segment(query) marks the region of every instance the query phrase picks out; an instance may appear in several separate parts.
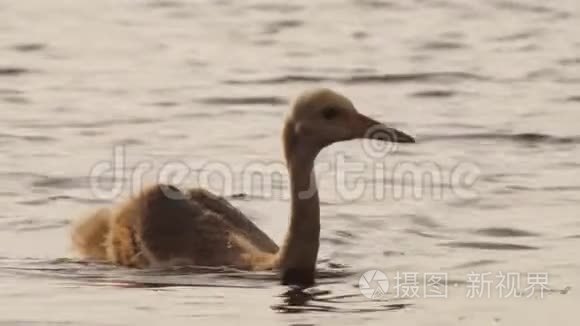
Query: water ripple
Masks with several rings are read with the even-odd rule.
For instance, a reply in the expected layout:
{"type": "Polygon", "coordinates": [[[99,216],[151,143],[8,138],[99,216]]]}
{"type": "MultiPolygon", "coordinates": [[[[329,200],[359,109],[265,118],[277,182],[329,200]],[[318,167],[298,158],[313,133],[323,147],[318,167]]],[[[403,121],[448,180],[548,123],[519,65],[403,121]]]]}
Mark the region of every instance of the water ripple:
{"type": "Polygon", "coordinates": [[[486,266],[495,264],[500,263],[500,261],[491,259],[480,259],[472,261],[471,261],[457,265],[451,268],[456,269],[471,269],[477,267],[486,266]]]}
{"type": "Polygon", "coordinates": [[[15,89],[4,88],[0,88],[0,94],[5,95],[19,95],[23,94],[23,91],[15,89]]]}
{"type": "Polygon", "coordinates": [[[420,237],[426,238],[437,239],[446,239],[446,237],[439,235],[419,230],[413,229],[406,229],[405,232],[409,234],[416,235],[420,237]]]}
{"type": "Polygon", "coordinates": [[[249,80],[226,80],[225,84],[257,85],[264,84],[268,85],[270,84],[275,85],[297,83],[310,83],[333,82],[348,84],[394,83],[438,82],[445,83],[449,83],[465,81],[485,81],[490,80],[490,77],[469,73],[448,71],[450,72],[435,72],[413,73],[389,74],[365,74],[342,77],[337,77],[314,75],[286,75],[277,77],[249,80]]]}
{"type": "Polygon", "coordinates": [[[383,311],[397,311],[413,306],[409,303],[394,303],[387,300],[378,300],[373,303],[373,307],[369,307],[369,301],[361,299],[360,293],[352,294],[331,295],[330,291],[319,290],[315,288],[311,289],[292,288],[280,296],[283,300],[282,304],[271,305],[271,308],[277,312],[282,313],[302,313],[321,312],[344,313],[371,313],[383,311]]]}
{"type": "Polygon", "coordinates": [[[457,92],[456,92],[452,90],[424,90],[426,91],[421,91],[415,92],[411,94],[412,97],[421,98],[448,98],[457,95],[457,92]]]}
{"type": "Polygon", "coordinates": [[[19,232],[36,231],[54,229],[61,228],[71,223],[67,220],[55,220],[47,221],[43,219],[22,218],[18,218],[14,220],[10,220],[0,223],[0,227],[5,230],[11,230],[19,232]]]}
{"type": "Polygon", "coordinates": [[[492,228],[484,228],[475,230],[474,233],[477,234],[489,236],[494,237],[532,237],[539,236],[540,234],[528,231],[512,228],[490,227],[492,228]]]}
{"type": "Polygon", "coordinates": [[[523,40],[532,38],[540,34],[542,32],[538,30],[529,30],[531,31],[517,32],[519,33],[510,34],[502,36],[495,38],[496,41],[505,42],[511,42],[519,40],[523,40]]]}
{"type": "Polygon", "coordinates": [[[201,103],[215,105],[281,105],[289,103],[285,98],[273,96],[256,96],[254,97],[211,97],[203,98],[199,100],[201,103]]]}
{"type": "Polygon", "coordinates": [[[570,102],[580,102],[580,95],[576,96],[571,96],[565,99],[565,101],[570,102]]]}
{"type": "Polygon", "coordinates": [[[442,226],[432,218],[428,216],[411,214],[404,217],[411,219],[411,222],[416,225],[429,228],[432,229],[440,228],[442,226]]]}
{"type": "Polygon", "coordinates": [[[12,48],[17,51],[22,52],[34,52],[43,50],[46,48],[46,44],[40,43],[24,43],[22,44],[18,44],[13,46],[12,48]]]}
{"type": "Polygon", "coordinates": [[[27,74],[32,72],[32,70],[26,68],[20,67],[0,67],[0,77],[7,76],[5,77],[15,76],[19,76],[25,74],[27,74]]]}
{"type": "Polygon", "coordinates": [[[163,0],[156,0],[154,1],[148,1],[147,0],[146,5],[151,8],[182,8],[186,5],[184,3],[179,1],[163,0]]]}
{"type": "Polygon", "coordinates": [[[455,242],[442,243],[438,245],[441,246],[455,248],[467,248],[471,249],[494,250],[537,250],[541,248],[537,247],[525,245],[507,243],[485,242],[476,242],[478,241],[468,242],[457,241],[455,242]]]}
{"type": "Polygon", "coordinates": [[[73,188],[83,188],[89,186],[89,179],[85,177],[57,177],[43,176],[43,177],[32,182],[31,187],[42,188],[70,189],[73,188]]]}
{"type": "Polygon", "coordinates": [[[433,51],[433,50],[437,51],[456,50],[463,49],[467,47],[465,44],[457,42],[445,41],[432,41],[424,44],[419,47],[420,50],[433,51]]]}
{"type": "Polygon", "coordinates": [[[130,118],[123,118],[94,121],[64,121],[55,123],[45,122],[25,122],[16,124],[18,127],[27,128],[50,129],[59,128],[94,128],[129,125],[137,125],[162,122],[162,119],[158,118],[132,117],[130,118]]]}
{"type": "Polygon", "coordinates": [[[8,97],[3,97],[3,101],[7,103],[14,104],[26,104],[31,103],[29,102],[31,101],[26,98],[19,96],[6,96],[8,97]]]}
{"type": "Polygon", "coordinates": [[[401,8],[399,3],[394,3],[390,1],[378,0],[361,0],[357,1],[353,1],[354,4],[371,9],[371,10],[384,9],[392,9],[401,8]]]}
{"type": "Polygon", "coordinates": [[[302,5],[286,3],[261,3],[259,4],[252,4],[248,6],[248,8],[257,11],[269,13],[291,13],[303,10],[304,9],[302,5]]]}
{"type": "MultiPolygon", "coordinates": [[[[176,266],[159,268],[137,269],[120,268],[115,265],[64,258],[50,260],[32,259],[34,258],[22,259],[0,258],[0,272],[30,277],[43,278],[62,279],[81,282],[96,286],[135,288],[203,287],[244,288],[259,288],[268,287],[279,283],[279,275],[273,271],[258,272],[241,271],[230,267],[176,266]]],[[[318,265],[316,275],[319,284],[332,283],[353,275],[353,272],[346,270],[344,266],[332,264],[321,260],[318,265]]],[[[68,221],[56,221],[58,222],[68,224],[68,221]]]]}
{"type": "Polygon", "coordinates": [[[265,27],[265,29],[264,33],[267,34],[277,34],[282,31],[287,29],[291,29],[299,27],[303,25],[303,21],[299,20],[289,19],[283,19],[285,20],[281,20],[268,23],[265,27]]]}
{"type": "Polygon", "coordinates": [[[27,141],[32,142],[51,142],[57,140],[54,138],[49,136],[41,135],[19,135],[3,133],[0,133],[0,139],[14,139],[27,141]]]}
{"type": "Polygon", "coordinates": [[[537,13],[541,14],[546,13],[558,13],[558,11],[552,8],[546,6],[540,5],[527,4],[520,2],[513,1],[509,1],[503,0],[505,1],[495,1],[494,5],[496,8],[510,11],[514,11],[526,13],[537,13]]]}
{"type": "Polygon", "coordinates": [[[566,66],[580,65],[580,57],[576,57],[572,58],[561,59],[557,62],[560,64],[566,66]]]}
{"type": "Polygon", "coordinates": [[[575,144],[580,143],[580,136],[574,136],[566,137],[540,133],[518,133],[514,134],[502,133],[467,133],[465,134],[437,135],[428,135],[421,138],[421,142],[430,141],[453,140],[485,140],[506,141],[526,143],[535,143],[558,144],[568,144],[572,143],[575,144]]]}

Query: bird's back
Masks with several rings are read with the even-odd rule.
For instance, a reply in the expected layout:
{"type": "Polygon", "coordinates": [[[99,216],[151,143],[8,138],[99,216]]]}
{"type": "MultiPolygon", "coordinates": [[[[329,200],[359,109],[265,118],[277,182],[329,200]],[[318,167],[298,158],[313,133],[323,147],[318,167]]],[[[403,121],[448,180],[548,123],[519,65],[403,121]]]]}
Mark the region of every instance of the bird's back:
{"type": "Polygon", "coordinates": [[[171,186],[158,185],[147,189],[121,206],[111,214],[104,246],[106,250],[106,259],[117,264],[135,267],[144,267],[152,265],[166,265],[183,264],[203,266],[230,266],[242,269],[261,269],[270,268],[274,265],[275,255],[278,251],[278,246],[250,220],[223,198],[202,189],[193,189],[184,193],[171,186]]]}

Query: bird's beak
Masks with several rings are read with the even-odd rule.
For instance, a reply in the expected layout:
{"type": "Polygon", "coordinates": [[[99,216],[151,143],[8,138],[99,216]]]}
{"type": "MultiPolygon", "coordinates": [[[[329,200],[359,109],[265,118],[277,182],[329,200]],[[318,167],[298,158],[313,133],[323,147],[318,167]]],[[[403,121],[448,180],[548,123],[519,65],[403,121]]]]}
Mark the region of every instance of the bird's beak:
{"type": "Polygon", "coordinates": [[[373,139],[397,143],[415,143],[415,139],[411,136],[394,128],[389,127],[377,121],[357,112],[353,129],[355,132],[355,138],[360,138],[373,139]]]}

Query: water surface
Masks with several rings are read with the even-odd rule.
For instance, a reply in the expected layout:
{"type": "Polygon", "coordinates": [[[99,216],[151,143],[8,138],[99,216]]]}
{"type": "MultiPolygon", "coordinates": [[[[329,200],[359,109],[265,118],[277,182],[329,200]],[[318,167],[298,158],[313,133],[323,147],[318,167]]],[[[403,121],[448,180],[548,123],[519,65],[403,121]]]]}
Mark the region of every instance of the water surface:
{"type": "MultiPolygon", "coordinates": [[[[577,249],[580,239],[579,205],[580,120],[580,11],[576,1],[353,1],[283,2],[263,1],[5,1],[0,1],[0,287],[0,324],[47,325],[217,324],[306,325],[366,324],[441,325],[545,325],[576,325],[580,268],[577,249]],[[249,164],[281,163],[280,134],[282,119],[293,97],[306,88],[329,86],[349,96],[361,111],[417,136],[418,145],[402,147],[384,157],[369,157],[359,142],[339,144],[321,153],[318,164],[336,165],[337,156],[365,164],[359,176],[366,192],[350,198],[336,189],[336,175],[346,167],[319,171],[322,211],[321,277],[318,286],[302,293],[278,285],[275,275],[224,270],[190,269],[136,271],[74,260],[68,237],[72,220],[98,207],[122,200],[97,198],[91,189],[90,170],[97,164],[111,161],[115,148],[124,148],[126,161],[116,179],[129,180],[138,163],[149,163],[156,172],[164,163],[182,161],[198,172],[210,172],[226,165],[236,181],[249,164]],[[397,297],[392,290],[379,300],[367,300],[358,290],[359,275],[370,269],[382,270],[392,281],[397,272],[429,273],[447,273],[449,280],[447,299],[397,297]],[[499,298],[497,289],[491,289],[492,298],[468,298],[470,273],[522,273],[548,273],[550,291],[542,298],[499,298]],[[434,187],[410,183],[395,172],[399,163],[415,164],[436,176],[434,187]],[[467,167],[467,184],[449,177],[457,166],[467,167]],[[405,189],[419,191],[401,195],[405,189]]],[[[263,194],[252,186],[248,189],[227,189],[223,193],[278,242],[283,238],[288,213],[286,197],[263,194]]],[[[287,185],[283,180],[270,183],[271,189],[282,191],[287,185]]],[[[195,179],[182,186],[197,186],[195,179]]]]}

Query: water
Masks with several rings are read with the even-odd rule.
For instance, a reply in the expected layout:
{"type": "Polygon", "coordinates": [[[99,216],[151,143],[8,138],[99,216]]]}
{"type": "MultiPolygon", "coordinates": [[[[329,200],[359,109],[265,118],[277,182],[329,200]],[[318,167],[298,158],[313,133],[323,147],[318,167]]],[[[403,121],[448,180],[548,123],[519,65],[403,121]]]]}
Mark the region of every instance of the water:
{"type": "MultiPolygon", "coordinates": [[[[578,219],[580,143],[578,128],[580,97],[580,9],[575,1],[342,1],[296,2],[250,1],[28,1],[0,1],[0,204],[0,324],[40,325],[222,324],[242,323],[303,325],[366,324],[446,325],[450,324],[489,325],[576,324],[580,263],[576,249],[580,240],[580,223],[578,219]],[[317,163],[336,165],[339,155],[365,165],[358,175],[365,186],[363,193],[348,197],[335,186],[336,176],[345,166],[318,172],[323,207],[319,286],[306,292],[288,291],[269,273],[243,273],[227,270],[131,270],[75,261],[68,238],[71,220],[124,197],[101,200],[94,195],[88,177],[94,165],[112,160],[114,148],[125,148],[124,181],[138,163],[148,162],[156,172],[164,163],[180,160],[202,174],[227,166],[237,181],[248,164],[281,162],[280,131],[283,117],[292,98],[306,88],[328,86],[348,95],[361,111],[416,136],[419,144],[402,147],[385,157],[370,158],[358,142],[338,144],[322,153],[317,163]],[[395,295],[396,273],[417,273],[419,283],[425,281],[425,273],[447,273],[449,282],[447,299],[395,295]],[[550,289],[543,298],[500,298],[496,277],[499,272],[520,273],[523,288],[530,273],[548,273],[550,289]],[[358,289],[359,276],[368,269],[379,269],[391,279],[391,289],[379,300],[367,300],[358,289]],[[419,193],[401,194],[410,184],[395,172],[398,163],[417,164],[436,177],[434,187],[409,186],[419,193]],[[491,298],[466,298],[474,289],[467,276],[491,272],[491,298]]],[[[285,196],[234,196],[241,189],[229,189],[223,193],[277,241],[283,237],[288,215],[285,196]]],[[[286,182],[272,182],[274,190],[285,190],[286,182]]]]}

